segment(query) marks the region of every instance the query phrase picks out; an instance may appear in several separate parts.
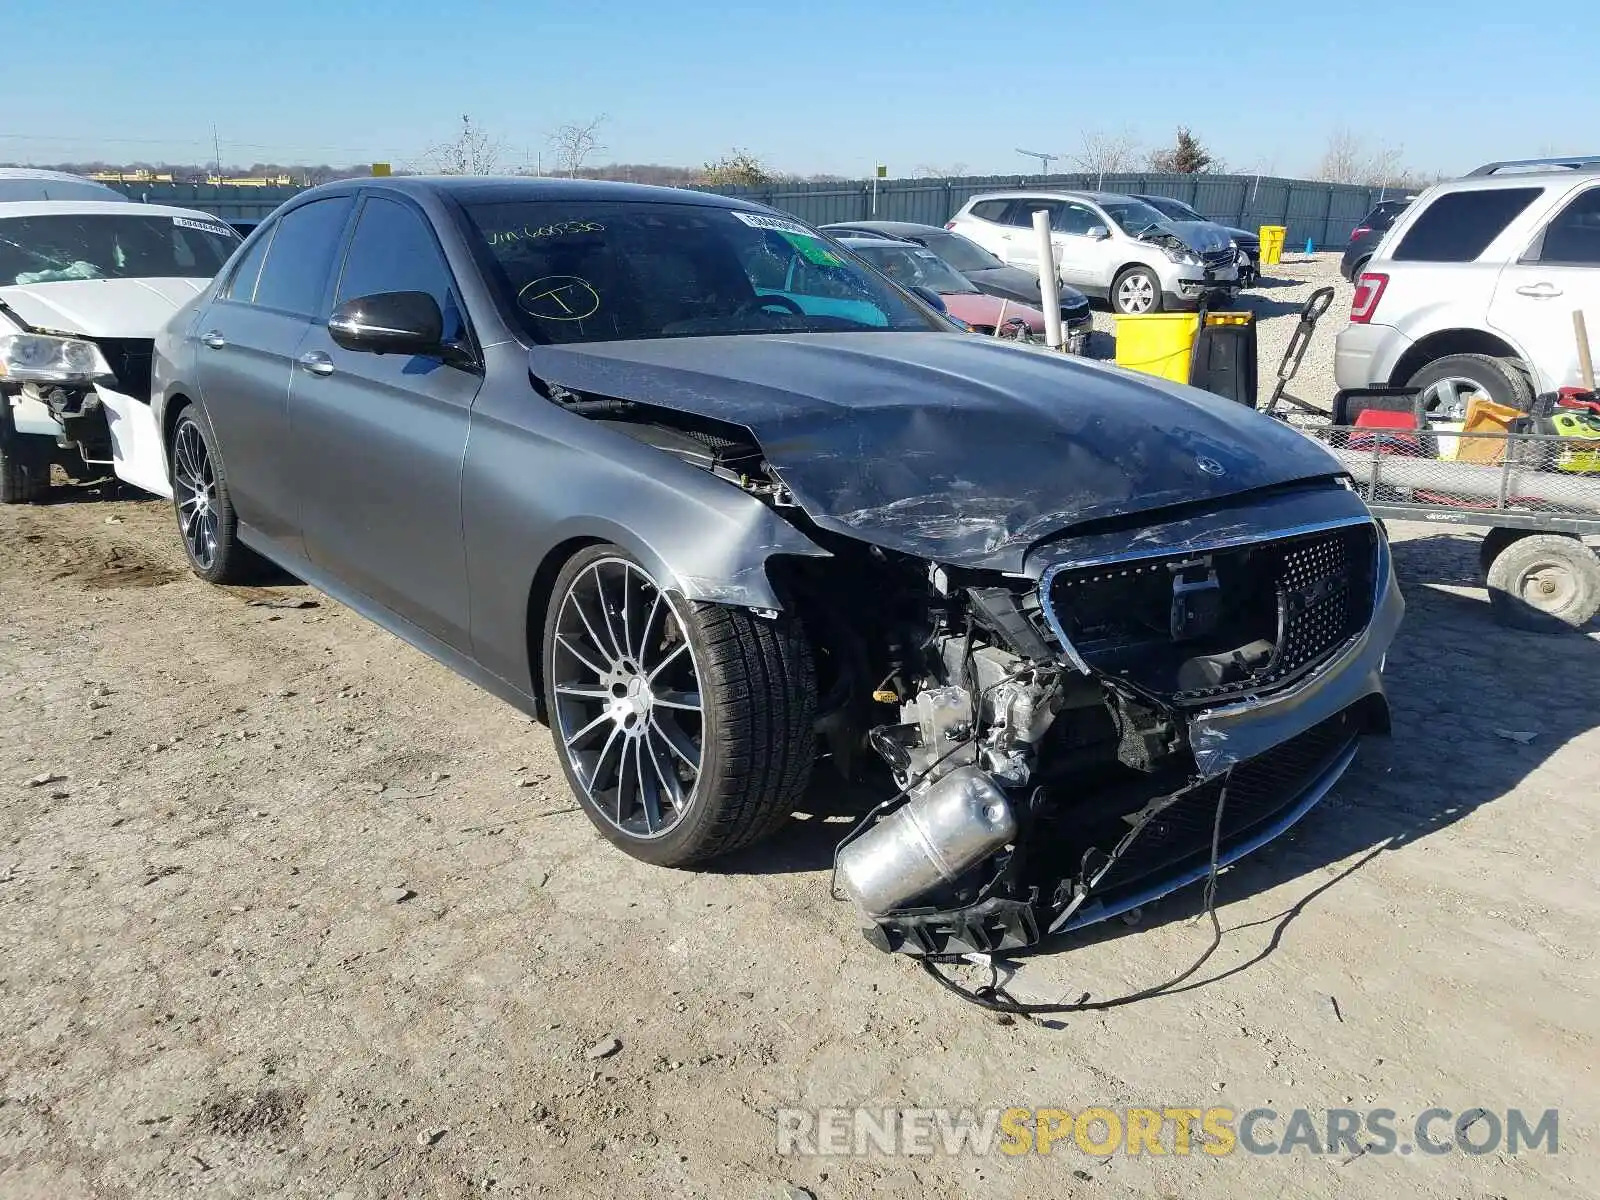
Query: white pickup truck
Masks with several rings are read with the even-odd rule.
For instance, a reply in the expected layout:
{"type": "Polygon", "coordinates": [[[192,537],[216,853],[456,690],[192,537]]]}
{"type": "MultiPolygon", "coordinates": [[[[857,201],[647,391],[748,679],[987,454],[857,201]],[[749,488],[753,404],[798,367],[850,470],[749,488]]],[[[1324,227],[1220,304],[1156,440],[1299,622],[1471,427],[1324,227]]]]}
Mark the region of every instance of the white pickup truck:
{"type": "Polygon", "coordinates": [[[154,335],[172,315],[205,287],[239,245],[239,237],[220,219],[199,211],[131,202],[106,189],[108,199],[5,200],[6,190],[0,187],[0,502],[15,503],[39,499],[48,485],[51,465],[73,453],[90,466],[109,466],[122,481],[164,497],[171,495],[162,443],[150,405],[150,366],[154,335]]]}

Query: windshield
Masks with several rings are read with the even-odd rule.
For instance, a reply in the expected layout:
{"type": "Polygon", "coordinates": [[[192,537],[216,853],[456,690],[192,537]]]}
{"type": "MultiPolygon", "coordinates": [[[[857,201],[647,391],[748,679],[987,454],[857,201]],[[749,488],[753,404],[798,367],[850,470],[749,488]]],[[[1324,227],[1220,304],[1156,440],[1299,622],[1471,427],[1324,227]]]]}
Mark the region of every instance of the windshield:
{"type": "Polygon", "coordinates": [[[903,287],[921,286],[941,294],[972,293],[978,291],[973,285],[931,250],[916,245],[900,246],[873,245],[851,247],[856,254],[903,287]]]}
{"type": "Polygon", "coordinates": [[[923,239],[926,245],[957,271],[964,272],[988,270],[1004,267],[1005,263],[975,243],[960,235],[942,231],[936,234],[930,233],[923,239]]]}
{"type": "Polygon", "coordinates": [[[1133,200],[1104,202],[1100,206],[1123,231],[1131,235],[1136,236],[1152,226],[1161,226],[1166,219],[1161,212],[1141,201],[1133,200]]]}
{"type": "Polygon", "coordinates": [[[217,274],[241,240],[220,221],[142,213],[116,214],[103,213],[12,217],[0,219],[0,285],[45,283],[73,280],[182,277],[208,278],[217,274]]]}
{"type": "Polygon", "coordinates": [[[569,343],[719,335],[876,330],[948,330],[948,326],[815,231],[789,218],[691,203],[526,201],[465,205],[476,249],[490,282],[527,336],[536,343],[569,343]]]}
{"type": "Polygon", "coordinates": [[[1207,220],[1195,210],[1182,202],[1172,198],[1153,198],[1148,203],[1168,218],[1174,220],[1199,222],[1207,220]]]}

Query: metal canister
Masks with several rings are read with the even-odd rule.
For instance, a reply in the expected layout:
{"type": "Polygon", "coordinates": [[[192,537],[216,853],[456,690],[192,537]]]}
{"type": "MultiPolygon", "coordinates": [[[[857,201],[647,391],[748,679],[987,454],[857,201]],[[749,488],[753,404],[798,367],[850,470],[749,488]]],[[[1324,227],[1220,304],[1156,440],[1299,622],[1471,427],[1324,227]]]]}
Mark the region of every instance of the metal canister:
{"type": "Polygon", "coordinates": [[[971,867],[1014,839],[1018,829],[1009,801],[987,773],[974,766],[964,766],[944,776],[840,851],[837,865],[840,882],[856,904],[869,916],[880,916],[906,904],[941,884],[953,882],[971,867]]]}

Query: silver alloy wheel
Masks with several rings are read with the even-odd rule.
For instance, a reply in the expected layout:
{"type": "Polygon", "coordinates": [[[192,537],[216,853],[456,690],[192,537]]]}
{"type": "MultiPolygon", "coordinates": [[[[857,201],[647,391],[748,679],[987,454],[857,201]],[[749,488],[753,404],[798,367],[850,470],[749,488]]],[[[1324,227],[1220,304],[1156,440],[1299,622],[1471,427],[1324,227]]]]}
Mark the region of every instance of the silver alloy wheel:
{"type": "Polygon", "coordinates": [[[678,824],[693,803],[700,774],[705,727],[698,667],[675,603],[637,564],[612,556],[594,561],[575,577],[560,600],[551,659],[554,727],[558,743],[594,812],[623,833],[642,840],[660,837],[678,824]]]}
{"type": "Polygon", "coordinates": [[[1487,388],[1477,381],[1465,377],[1447,376],[1428,385],[1421,394],[1424,412],[1429,419],[1444,421],[1460,421],[1465,419],[1468,401],[1474,394],[1488,398],[1490,394],[1487,388]]]}
{"type": "Polygon", "coordinates": [[[203,570],[209,570],[216,560],[220,525],[215,478],[206,444],[194,420],[186,419],[180,422],[174,442],[174,483],[182,537],[193,561],[203,570]]]}
{"type": "Polygon", "coordinates": [[[1139,272],[1133,272],[1123,278],[1117,288],[1118,307],[1124,314],[1137,315],[1148,312],[1153,306],[1155,298],[1154,287],[1149,276],[1139,272]]]}

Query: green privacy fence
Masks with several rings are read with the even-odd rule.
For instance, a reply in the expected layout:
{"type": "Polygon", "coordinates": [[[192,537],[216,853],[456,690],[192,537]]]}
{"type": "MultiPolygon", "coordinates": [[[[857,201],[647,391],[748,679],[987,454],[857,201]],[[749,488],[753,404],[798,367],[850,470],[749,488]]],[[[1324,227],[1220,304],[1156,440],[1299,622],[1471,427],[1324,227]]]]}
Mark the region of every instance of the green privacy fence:
{"type": "MultiPolygon", "coordinates": [[[[813,183],[779,182],[766,187],[717,189],[777,208],[813,224],[874,218],[941,225],[972,195],[990,191],[1024,188],[1084,189],[1168,195],[1187,202],[1212,221],[1253,230],[1264,224],[1287,226],[1286,248],[1300,250],[1309,237],[1317,249],[1341,249],[1359,220],[1385,194],[1381,189],[1264,176],[1144,174],[1073,174],[879,180],[813,183]]],[[[229,220],[257,220],[301,189],[294,187],[253,187],[233,185],[129,183],[117,186],[136,200],[195,208],[229,220]]]]}

